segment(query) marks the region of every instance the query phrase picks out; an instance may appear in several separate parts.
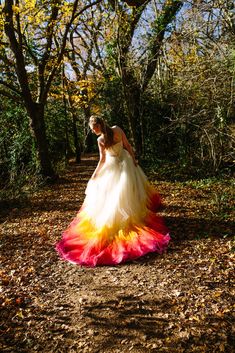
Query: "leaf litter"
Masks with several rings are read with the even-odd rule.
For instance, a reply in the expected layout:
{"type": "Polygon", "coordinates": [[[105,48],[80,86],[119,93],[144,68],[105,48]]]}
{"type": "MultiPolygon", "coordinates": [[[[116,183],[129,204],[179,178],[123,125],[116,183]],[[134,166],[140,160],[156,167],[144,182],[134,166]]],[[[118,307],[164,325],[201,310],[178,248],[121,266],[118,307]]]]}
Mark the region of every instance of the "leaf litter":
{"type": "Polygon", "coordinates": [[[123,352],[177,352],[234,352],[235,340],[234,311],[234,208],[232,183],[228,180],[208,184],[193,182],[183,183],[158,180],[157,176],[151,176],[152,181],[163,196],[165,207],[161,212],[171,230],[172,240],[167,252],[163,255],[151,254],[131,262],[114,267],[85,268],[61,261],[54,249],[54,245],[61,238],[61,233],[75,216],[83,201],[86,184],[97,162],[95,158],[89,157],[83,159],[82,164],[78,166],[71,164],[67,172],[55,185],[41,189],[32,195],[27,204],[4,213],[1,219],[1,259],[2,267],[0,271],[1,285],[1,352],[38,352],[49,353],[102,352],[106,353],[123,352]],[[222,190],[226,197],[221,196],[222,190]]]}

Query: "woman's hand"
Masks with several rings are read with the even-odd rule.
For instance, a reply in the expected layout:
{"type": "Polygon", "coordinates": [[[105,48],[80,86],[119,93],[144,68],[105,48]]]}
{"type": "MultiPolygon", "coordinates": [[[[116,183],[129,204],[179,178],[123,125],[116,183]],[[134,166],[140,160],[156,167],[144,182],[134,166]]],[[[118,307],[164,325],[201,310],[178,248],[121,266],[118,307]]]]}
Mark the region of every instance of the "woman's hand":
{"type": "Polygon", "coordinates": [[[91,178],[91,180],[95,179],[98,175],[101,169],[105,162],[106,157],[105,148],[104,144],[100,138],[98,140],[98,145],[99,149],[100,157],[98,164],[91,178]]]}

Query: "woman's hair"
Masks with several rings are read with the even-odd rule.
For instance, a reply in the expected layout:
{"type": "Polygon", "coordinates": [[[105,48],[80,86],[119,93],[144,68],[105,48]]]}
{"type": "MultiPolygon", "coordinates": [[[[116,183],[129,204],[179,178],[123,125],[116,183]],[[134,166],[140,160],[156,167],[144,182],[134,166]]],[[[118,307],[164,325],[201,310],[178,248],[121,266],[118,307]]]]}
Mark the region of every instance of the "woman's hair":
{"type": "Polygon", "coordinates": [[[89,120],[89,126],[91,126],[93,127],[97,125],[100,125],[100,129],[104,137],[104,144],[106,148],[107,148],[113,145],[113,129],[107,124],[106,124],[104,120],[98,116],[94,115],[92,115],[89,120]]]}

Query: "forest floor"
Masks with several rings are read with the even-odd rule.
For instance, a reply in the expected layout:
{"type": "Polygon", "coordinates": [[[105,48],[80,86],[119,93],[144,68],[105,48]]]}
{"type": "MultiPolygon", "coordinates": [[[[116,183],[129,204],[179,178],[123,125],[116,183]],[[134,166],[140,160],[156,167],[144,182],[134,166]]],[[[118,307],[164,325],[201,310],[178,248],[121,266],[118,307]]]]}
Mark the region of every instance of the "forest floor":
{"type": "Polygon", "coordinates": [[[166,253],[162,255],[153,253],[137,260],[114,267],[108,266],[93,268],[80,267],[60,260],[54,248],[55,243],[61,238],[61,233],[75,216],[83,201],[86,184],[97,162],[95,157],[83,158],[82,164],[78,166],[71,164],[66,173],[55,185],[45,186],[33,194],[26,203],[18,207],[3,211],[1,215],[1,260],[3,266],[0,273],[2,282],[1,297],[1,352],[77,353],[82,352],[102,353],[195,352],[234,352],[235,340],[234,266],[235,250],[233,227],[234,207],[232,191],[233,187],[231,179],[176,182],[165,180],[157,175],[148,175],[164,199],[165,208],[161,212],[171,230],[172,240],[166,253]]]}

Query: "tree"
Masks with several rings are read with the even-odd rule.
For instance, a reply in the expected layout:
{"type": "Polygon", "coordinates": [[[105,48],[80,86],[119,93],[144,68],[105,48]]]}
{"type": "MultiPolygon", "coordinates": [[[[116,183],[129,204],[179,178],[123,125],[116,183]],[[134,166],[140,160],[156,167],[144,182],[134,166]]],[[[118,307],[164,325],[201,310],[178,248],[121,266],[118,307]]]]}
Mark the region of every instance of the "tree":
{"type": "Polygon", "coordinates": [[[125,5],[123,7],[118,1],[108,1],[115,12],[116,10],[118,17],[117,43],[118,51],[118,66],[122,80],[125,100],[130,130],[137,154],[141,155],[143,151],[143,137],[142,114],[141,110],[142,102],[142,96],[146,89],[155,71],[158,59],[161,54],[161,49],[166,32],[170,32],[169,24],[174,20],[175,16],[183,4],[183,1],[175,0],[165,1],[165,2],[155,13],[155,15],[150,25],[151,29],[148,34],[148,37],[145,43],[145,48],[139,51],[138,66],[138,70],[133,64],[133,39],[136,31],[140,30],[139,26],[143,15],[150,1],[136,2],[136,6],[131,9],[127,9],[125,5]]]}
{"type": "Polygon", "coordinates": [[[48,150],[48,144],[46,136],[46,129],[44,116],[45,108],[52,82],[61,64],[66,49],[67,37],[70,29],[74,21],[86,10],[102,0],[90,2],[86,5],[80,6],[79,1],[75,0],[74,2],[58,0],[36,2],[30,0],[20,4],[19,0],[6,0],[2,10],[5,36],[1,43],[1,51],[0,60],[10,67],[12,60],[14,63],[13,77],[10,83],[6,79],[6,75],[2,75],[0,83],[5,89],[0,92],[13,98],[16,96],[22,100],[27,111],[30,121],[31,129],[37,143],[38,154],[42,173],[45,177],[54,178],[55,174],[51,162],[48,150]]]}
{"type": "Polygon", "coordinates": [[[93,139],[88,127],[88,121],[91,113],[97,113],[96,108],[97,106],[95,102],[101,93],[107,73],[106,56],[106,49],[107,33],[112,32],[112,16],[110,16],[110,9],[107,8],[107,4],[104,2],[99,4],[90,11],[85,11],[80,18],[79,23],[74,24],[69,36],[66,54],[66,59],[71,66],[72,72],[71,78],[67,77],[69,99],[70,101],[71,113],[74,117],[79,112],[79,119],[83,124],[83,130],[85,150],[89,151],[93,150],[93,139]]]}
{"type": "Polygon", "coordinates": [[[215,2],[202,2],[189,5],[183,9],[175,31],[168,42],[163,47],[163,54],[159,62],[157,70],[148,89],[149,96],[158,97],[166,112],[164,122],[149,131],[150,139],[153,145],[157,135],[159,145],[164,147],[163,156],[167,153],[173,160],[179,159],[184,165],[205,167],[207,173],[216,172],[224,165],[231,166],[233,162],[234,138],[232,134],[234,123],[234,72],[235,64],[234,55],[233,32],[229,20],[229,4],[226,0],[215,2]]]}

